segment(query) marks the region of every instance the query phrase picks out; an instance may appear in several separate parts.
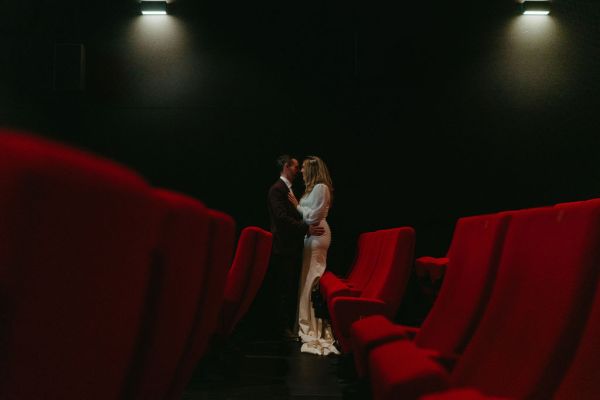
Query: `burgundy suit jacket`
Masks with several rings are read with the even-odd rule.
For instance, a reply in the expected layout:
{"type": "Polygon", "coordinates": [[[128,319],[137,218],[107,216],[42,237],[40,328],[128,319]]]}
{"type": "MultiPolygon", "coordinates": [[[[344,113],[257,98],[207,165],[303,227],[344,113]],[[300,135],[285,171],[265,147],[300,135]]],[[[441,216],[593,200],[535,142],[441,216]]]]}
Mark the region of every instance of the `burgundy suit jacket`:
{"type": "Polygon", "coordinates": [[[303,243],[303,238],[308,230],[308,226],[304,223],[300,214],[293,206],[288,199],[288,188],[283,180],[279,179],[270,188],[268,194],[268,208],[271,225],[271,232],[273,235],[273,243],[272,252],[275,254],[281,254],[285,255],[297,253],[302,251],[303,243]]]}

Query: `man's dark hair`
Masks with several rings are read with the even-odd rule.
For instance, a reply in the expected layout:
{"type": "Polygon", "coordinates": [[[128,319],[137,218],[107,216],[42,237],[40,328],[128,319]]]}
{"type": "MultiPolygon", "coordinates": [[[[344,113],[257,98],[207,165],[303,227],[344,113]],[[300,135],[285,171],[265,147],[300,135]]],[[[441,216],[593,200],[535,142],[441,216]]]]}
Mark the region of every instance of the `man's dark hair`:
{"type": "Polygon", "coordinates": [[[289,165],[291,161],[294,157],[293,157],[288,154],[283,154],[277,158],[276,163],[277,168],[277,172],[280,173],[282,172],[285,165],[289,165]]]}

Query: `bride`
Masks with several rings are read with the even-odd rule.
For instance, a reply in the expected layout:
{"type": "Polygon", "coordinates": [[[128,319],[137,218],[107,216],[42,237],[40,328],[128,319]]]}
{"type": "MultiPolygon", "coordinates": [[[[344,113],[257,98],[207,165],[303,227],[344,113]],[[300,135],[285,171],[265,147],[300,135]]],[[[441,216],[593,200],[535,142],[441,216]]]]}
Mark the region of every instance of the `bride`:
{"type": "Polygon", "coordinates": [[[334,345],[334,341],[331,329],[327,321],[315,317],[314,311],[311,300],[311,292],[324,272],[326,267],[327,252],[331,241],[331,231],[326,220],[332,199],[332,182],[326,165],[319,157],[309,156],[303,162],[301,170],[305,184],[306,189],[299,202],[290,191],[288,198],[302,216],[305,223],[309,225],[317,224],[325,229],[325,233],[320,236],[307,236],[304,240],[303,261],[300,279],[298,310],[299,335],[303,343],[301,351],[319,355],[340,354],[334,345]]]}

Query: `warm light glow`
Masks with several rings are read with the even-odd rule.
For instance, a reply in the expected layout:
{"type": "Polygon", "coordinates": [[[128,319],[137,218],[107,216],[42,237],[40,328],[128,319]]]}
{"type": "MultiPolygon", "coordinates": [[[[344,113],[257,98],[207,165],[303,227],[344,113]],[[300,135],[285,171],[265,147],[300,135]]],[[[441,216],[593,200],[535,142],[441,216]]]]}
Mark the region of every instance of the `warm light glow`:
{"type": "Polygon", "coordinates": [[[519,15],[506,21],[506,27],[499,31],[494,40],[495,44],[489,51],[489,56],[486,67],[487,73],[483,79],[494,88],[491,93],[517,108],[542,107],[553,99],[560,99],[564,91],[568,91],[578,79],[577,67],[580,62],[574,59],[573,38],[557,18],[519,15]]]}
{"type": "Polygon", "coordinates": [[[198,90],[202,90],[204,82],[202,80],[207,74],[206,70],[213,70],[208,67],[206,57],[199,58],[198,46],[193,43],[194,36],[188,25],[175,16],[168,14],[164,16],[140,16],[132,19],[130,24],[126,25],[127,30],[121,36],[124,40],[120,42],[119,56],[128,67],[126,71],[132,98],[141,100],[138,105],[148,106],[180,104],[186,104],[184,100],[196,95],[198,90]]]}
{"type": "Polygon", "coordinates": [[[541,15],[546,16],[544,15],[549,15],[550,12],[548,11],[526,11],[522,14],[527,15],[541,15]]]}

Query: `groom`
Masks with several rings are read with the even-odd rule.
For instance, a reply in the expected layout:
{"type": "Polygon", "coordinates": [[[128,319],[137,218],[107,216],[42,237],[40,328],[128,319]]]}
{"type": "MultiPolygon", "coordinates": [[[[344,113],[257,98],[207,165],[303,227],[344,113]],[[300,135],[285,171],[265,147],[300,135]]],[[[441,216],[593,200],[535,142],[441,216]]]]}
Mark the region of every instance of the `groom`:
{"type": "Polygon", "coordinates": [[[302,263],[303,239],[305,235],[321,236],[324,232],[324,228],[305,224],[301,216],[288,199],[288,193],[292,191],[292,183],[298,173],[299,167],[298,160],[287,155],[282,155],[277,160],[277,167],[279,171],[280,177],[270,188],[268,194],[268,207],[273,237],[273,243],[269,270],[272,275],[275,286],[275,307],[277,314],[275,318],[285,338],[297,338],[294,329],[296,324],[298,287],[300,270],[302,263]]]}

